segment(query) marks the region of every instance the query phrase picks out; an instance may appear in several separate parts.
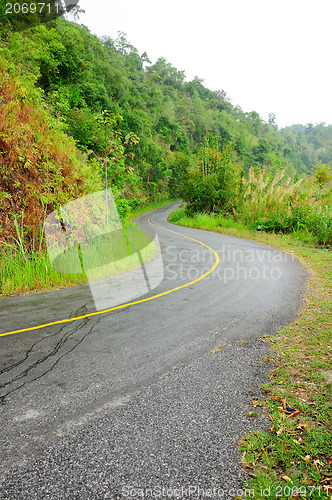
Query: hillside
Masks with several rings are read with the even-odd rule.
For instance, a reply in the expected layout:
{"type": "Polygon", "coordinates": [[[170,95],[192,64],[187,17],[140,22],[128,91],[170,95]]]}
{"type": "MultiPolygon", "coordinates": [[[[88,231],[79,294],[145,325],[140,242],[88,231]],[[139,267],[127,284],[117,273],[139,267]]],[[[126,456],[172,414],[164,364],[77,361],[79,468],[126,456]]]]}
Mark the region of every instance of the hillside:
{"type": "Polygon", "coordinates": [[[124,218],[130,209],[150,201],[158,201],[181,195],[181,179],[184,171],[197,163],[200,151],[205,139],[209,134],[217,139],[219,151],[227,144],[232,144],[232,159],[246,175],[252,167],[275,175],[284,169],[287,175],[297,180],[304,175],[310,175],[319,161],[328,165],[332,160],[332,126],[318,125],[296,125],[279,131],[271,114],[270,123],[265,123],[255,111],[246,113],[238,106],[233,106],[224,91],[213,92],[204,86],[204,81],[197,77],[188,83],[183,72],[161,57],[152,65],[146,53],[140,55],[121,32],[116,40],[108,38],[98,39],[84,26],[58,19],[46,25],[42,24],[26,31],[2,34],[0,48],[2,106],[0,120],[1,162],[1,236],[8,237],[12,232],[13,214],[19,215],[23,213],[30,232],[37,229],[44,215],[63,202],[100,187],[104,178],[103,160],[105,149],[104,128],[96,118],[102,110],[108,110],[114,123],[106,128],[108,151],[108,177],[124,218]],[[129,141],[130,134],[134,134],[138,141],[129,141]]]}

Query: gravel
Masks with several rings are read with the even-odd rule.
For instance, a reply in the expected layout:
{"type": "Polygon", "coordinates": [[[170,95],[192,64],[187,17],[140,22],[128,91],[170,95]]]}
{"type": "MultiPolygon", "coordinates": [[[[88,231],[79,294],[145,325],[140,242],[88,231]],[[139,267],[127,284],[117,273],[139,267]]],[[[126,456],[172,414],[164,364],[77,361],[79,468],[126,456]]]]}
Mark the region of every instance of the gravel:
{"type": "Polygon", "coordinates": [[[264,398],[258,386],[267,381],[267,372],[272,369],[271,364],[261,362],[269,353],[269,346],[261,340],[241,342],[225,340],[221,350],[215,353],[210,352],[185,365],[179,366],[146,388],[121,407],[109,410],[83,427],[64,436],[37,459],[7,472],[0,477],[0,498],[9,500],[24,499],[68,499],[181,498],[235,498],[247,477],[241,463],[238,441],[253,429],[267,429],[269,419],[258,410],[258,417],[253,417],[248,414],[253,411],[252,400],[264,398]]]}

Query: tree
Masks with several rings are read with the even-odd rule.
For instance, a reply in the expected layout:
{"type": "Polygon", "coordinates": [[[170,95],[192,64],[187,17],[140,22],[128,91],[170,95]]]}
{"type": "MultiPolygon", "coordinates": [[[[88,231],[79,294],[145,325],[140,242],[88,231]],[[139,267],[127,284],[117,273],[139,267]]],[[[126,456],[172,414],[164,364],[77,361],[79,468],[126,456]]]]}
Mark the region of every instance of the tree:
{"type": "Polygon", "coordinates": [[[276,115],[274,113],[270,113],[269,116],[268,122],[270,126],[271,126],[276,130],[278,130],[278,126],[276,122],[276,115]]]}
{"type": "Polygon", "coordinates": [[[328,204],[330,204],[332,199],[332,162],[328,164],[322,164],[320,161],[316,166],[312,176],[312,179],[315,185],[317,185],[319,189],[318,198],[322,200],[328,204]]]}
{"type": "Polygon", "coordinates": [[[97,118],[97,122],[102,125],[104,130],[105,148],[104,168],[105,170],[105,184],[106,206],[106,226],[108,229],[108,170],[107,163],[108,157],[107,159],[108,154],[107,133],[107,129],[109,126],[113,128],[119,125],[123,119],[122,115],[117,115],[106,110],[103,110],[97,118]]]}
{"type": "Polygon", "coordinates": [[[159,58],[154,65],[147,67],[147,71],[149,75],[158,75],[158,80],[162,81],[166,86],[172,86],[176,88],[180,88],[183,83],[185,76],[184,71],[179,71],[175,68],[164,58],[159,58]]]}
{"type": "Polygon", "coordinates": [[[253,111],[252,112],[246,113],[245,114],[249,127],[249,131],[250,131],[255,135],[260,137],[262,125],[262,121],[259,114],[257,112],[253,111]]]}
{"type": "Polygon", "coordinates": [[[222,151],[219,151],[220,145],[220,137],[209,134],[204,138],[203,145],[198,152],[197,157],[198,162],[195,167],[191,169],[187,168],[183,170],[183,184],[182,195],[185,200],[188,201],[187,212],[191,214],[201,212],[229,212],[236,209],[239,197],[239,191],[241,188],[241,181],[242,169],[234,161],[233,156],[234,144],[230,142],[226,143],[222,151]]]}
{"type": "Polygon", "coordinates": [[[197,94],[201,99],[212,98],[214,97],[214,93],[203,85],[204,79],[202,79],[197,76],[195,76],[193,80],[185,84],[185,89],[186,87],[187,92],[194,96],[196,92],[197,94]]]}
{"type": "Polygon", "coordinates": [[[271,147],[268,141],[264,138],[260,138],[257,145],[253,148],[253,153],[255,161],[256,161],[262,165],[264,165],[265,162],[266,164],[266,160],[267,156],[271,149],[271,147]]]}
{"type": "Polygon", "coordinates": [[[117,39],[116,39],[114,44],[119,54],[124,55],[128,54],[132,52],[138,53],[137,49],[128,42],[126,33],[120,31],[119,30],[117,39]]]}
{"type": "Polygon", "coordinates": [[[141,56],[140,58],[142,63],[143,66],[144,64],[145,63],[152,64],[148,56],[146,51],[144,51],[144,52],[141,56]]]}
{"type": "MultiPolygon", "coordinates": [[[[119,128],[121,123],[123,122],[123,118],[120,114],[113,113],[108,110],[103,110],[96,118],[98,124],[103,127],[104,139],[104,166],[105,182],[106,204],[106,224],[108,228],[108,194],[107,192],[109,181],[114,184],[117,189],[125,182],[125,158],[134,158],[134,153],[130,149],[131,146],[136,146],[139,142],[137,135],[130,131],[123,140],[122,133],[119,128]],[[109,177],[109,156],[111,156],[111,166],[116,167],[109,177]],[[111,133],[107,133],[109,129],[111,133]]],[[[133,170],[129,167],[126,171],[130,173],[133,170]]]]}

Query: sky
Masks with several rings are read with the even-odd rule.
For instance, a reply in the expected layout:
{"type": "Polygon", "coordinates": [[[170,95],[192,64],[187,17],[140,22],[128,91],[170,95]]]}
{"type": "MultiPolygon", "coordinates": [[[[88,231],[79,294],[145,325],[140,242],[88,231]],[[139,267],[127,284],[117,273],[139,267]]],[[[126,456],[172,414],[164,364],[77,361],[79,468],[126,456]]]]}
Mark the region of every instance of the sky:
{"type": "Polygon", "coordinates": [[[146,52],[153,64],[159,57],[164,57],[179,70],[184,70],[188,82],[196,76],[205,80],[204,85],[212,90],[224,90],[234,106],[238,105],[246,112],[257,111],[266,122],[270,113],[276,114],[276,123],[281,127],[296,123],[332,123],[331,74],[331,58],[332,40],[331,36],[332,0],[199,0],[94,0],[79,0],[79,6],[86,11],[81,15],[79,22],[87,26],[91,32],[99,36],[107,35],[114,39],[120,31],[127,34],[127,39],[141,53],[146,52]]]}

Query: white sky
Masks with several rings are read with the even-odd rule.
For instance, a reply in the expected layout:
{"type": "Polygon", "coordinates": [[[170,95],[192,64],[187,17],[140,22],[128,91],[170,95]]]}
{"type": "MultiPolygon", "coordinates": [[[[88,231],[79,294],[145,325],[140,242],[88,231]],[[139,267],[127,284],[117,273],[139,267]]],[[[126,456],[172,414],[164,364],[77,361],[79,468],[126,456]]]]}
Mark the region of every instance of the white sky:
{"type": "Polygon", "coordinates": [[[164,57],[179,70],[185,70],[187,82],[197,75],[205,80],[204,85],[213,90],[225,90],[233,105],[239,105],[245,112],[256,110],[266,122],[270,112],[275,113],[279,127],[294,123],[323,122],[332,124],[332,72],[331,61],[332,51],[332,0],[202,0],[200,2],[193,0],[81,0],[78,5],[87,12],[81,15],[80,22],[88,26],[91,32],[99,36],[106,35],[116,39],[118,31],[126,32],[128,40],[142,54],[145,50],[153,63],[160,57],[164,57]]]}

